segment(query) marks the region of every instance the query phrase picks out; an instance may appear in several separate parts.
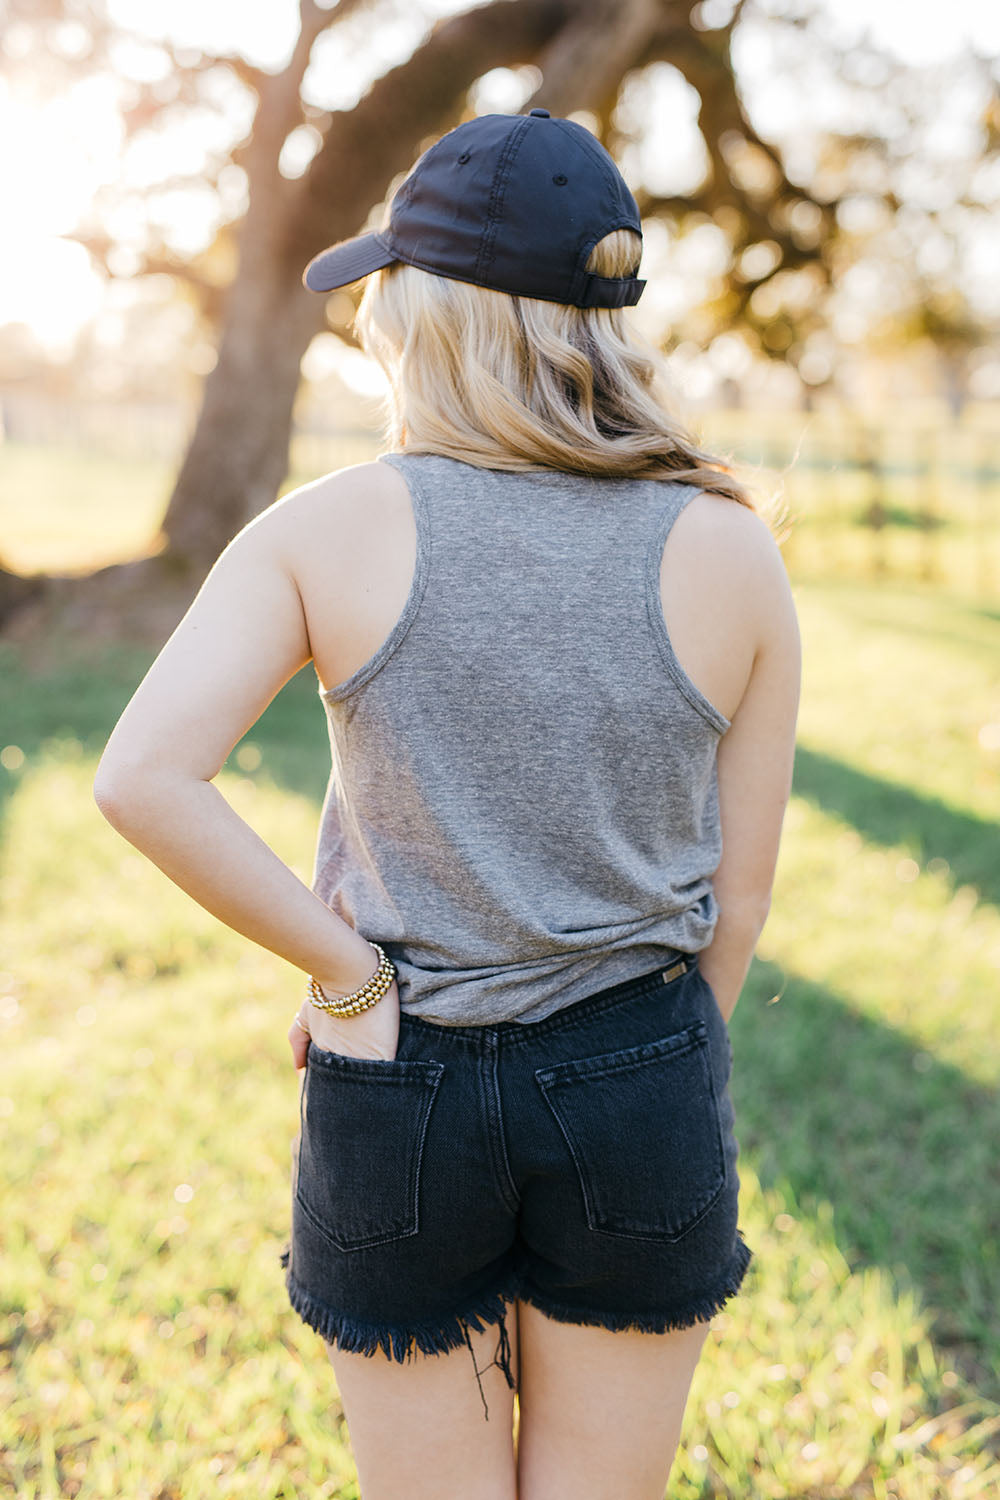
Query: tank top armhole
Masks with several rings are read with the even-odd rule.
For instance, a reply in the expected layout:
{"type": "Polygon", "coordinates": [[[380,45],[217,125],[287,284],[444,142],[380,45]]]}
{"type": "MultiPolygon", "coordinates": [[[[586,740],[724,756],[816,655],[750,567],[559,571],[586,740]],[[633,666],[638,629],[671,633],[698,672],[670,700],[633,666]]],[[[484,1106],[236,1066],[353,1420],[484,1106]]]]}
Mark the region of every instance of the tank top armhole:
{"type": "Polygon", "coordinates": [[[689,703],[720,736],[731,727],[731,722],[710,701],[687,674],[675,652],[664,617],[660,592],[660,573],[666,541],[674,523],[681,512],[701,491],[691,486],[677,484],[673,497],[656,525],[646,560],[646,598],[649,623],[662,659],[670,676],[689,703]]]}
{"type": "Polygon", "coordinates": [[[416,534],[416,553],[414,571],[409,592],[401,613],[386,638],[369,659],[343,682],[320,692],[321,699],[330,703],[343,702],[369,683],[396,652],[414,621],[425,591],[430,565],[430,533],[425,499],[411,467],[400,454],[382,454],[377,461],[388,463],[400,472],[409,491],[416,534]]]}

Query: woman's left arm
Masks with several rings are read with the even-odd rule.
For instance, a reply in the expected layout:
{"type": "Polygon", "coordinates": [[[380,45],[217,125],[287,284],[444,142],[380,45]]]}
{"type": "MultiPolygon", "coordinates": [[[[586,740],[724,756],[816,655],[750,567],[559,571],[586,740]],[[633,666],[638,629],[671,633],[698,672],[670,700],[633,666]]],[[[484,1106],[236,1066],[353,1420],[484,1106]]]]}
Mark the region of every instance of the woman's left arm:
{"type": "Polygon", "coordinates": [[[116,726],[101,757],[94,783],[95,800],[108,821],[172,880],[221,921],[316,977],[328,992],[351,993],[372,975],[377,960],[369,944],[307,887],[233,809],[212,783],[231,751],[286,682],[312,657],[304,611],[284,542],[294,515],[281,501],[243,529],[218,558],[189,609],[143,679],[116,726]]]}

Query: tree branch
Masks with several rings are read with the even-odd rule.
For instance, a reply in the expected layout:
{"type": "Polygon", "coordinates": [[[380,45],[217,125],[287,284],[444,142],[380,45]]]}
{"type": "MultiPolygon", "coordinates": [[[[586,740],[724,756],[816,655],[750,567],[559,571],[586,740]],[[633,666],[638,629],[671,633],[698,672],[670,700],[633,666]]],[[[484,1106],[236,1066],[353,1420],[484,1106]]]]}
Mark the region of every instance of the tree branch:
{"type": "Polygon", "coordinates": [[[297,210],[287,221],[287,252],[290,263],[304,263],[326,244],[355,233],[371,207],[386,191],[393,178],[410,166],[421,142],[458,122],[469,86],[491,68],[533,61],[540,50],[575,13],[574,0],[497,0],[439,23],[409,59],[378,79],[352,110],[332,112],[322,147],[297,185],[297,210]]]}
{"type": "Polygon", "coordinates": [[[756,290],[781,272],[814,263],[828,285],[832,272],[824,252],[802,244],[782,222],[782,209],[803,201],[818,209],[822,220],[816,243],[821,246],[834,229],[836,201],[819,200],[809,189],[789,181],[779,148],[760,136],[745,110],[732,61],[732,34],[744,7],[740,3],[725,27],[713,32],[698,32],[685,24],[667,23],[654,35],[643,61],[669,61],[693,87],[699,98],[698,122],[712,168],[707,179],[694,193],[657,196],[640,190],[636,196],[643,216],[681,219],[692,213],[718,221],[728,209],[731,221],[726,227],[736,259],[747,247],[765,240],[778,246],[777,263],[761,276],[747,279],[734,267],[727,273],[724,305],[717,309],[720,328],[761,322],[752,313],[751,300],[756,290]],[[775,181],[757,191],[740,180],[736,166],[727,159],[727,150],[736,142],[761,153],[772,169],[775,181]]]}
{"type": "Polygon", "coordinates": [[[258,91],[259,103],[251,134],[243,148],[242,161],[252,174],[265,173],[277,178],[280,153],[289,134],[304,118],[301,86],[310,61],[314,45],[319,36],[367,4],[371,0],[341,0],[331,8],[322,8],[313,0],[299,0],[300,27],[292,55],[286,67],[277,73],[261,75],[258,91]]]}
{"type": "MultiPolygon", "coordinates": [[[[128,275],[129,280],[155,275],[167,275],[190,287],[196,292],[201,309],[205,316],[213,320],[218,317],[224,299],[226,288],[201,272],[193,261],[176,255],[161,246],[140,255],[138,267],[128,275]]],[[[78,233],[68,237],[85,247],[111,279],[117,275],[110,264],[112,253],[116,247],[114,239],[107,235],[78,233]]]]}
{"type": "Polygon", "coordinates": [[[661,22],[664,0],[588,0],[578,6],[577,14],[555,35],[536,60],[543,80],[525,108],[536,105],[548,108],[553,115],[566,115],[581,109],[607,112],[607,104],[616,97],[622,78],[641,57],[661,22]]]}

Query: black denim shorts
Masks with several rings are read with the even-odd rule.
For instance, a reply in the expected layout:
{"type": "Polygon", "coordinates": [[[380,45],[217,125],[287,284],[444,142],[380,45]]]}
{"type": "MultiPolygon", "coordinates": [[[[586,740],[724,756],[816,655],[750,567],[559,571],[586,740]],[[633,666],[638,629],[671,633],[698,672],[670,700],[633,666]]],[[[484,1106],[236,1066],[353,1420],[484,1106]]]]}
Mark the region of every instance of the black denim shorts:
{"type": "Polygon", "coordinates": [[[500,1364],[512,1386],[504,1318],[506,1302],[518,1296],[559,1321],[655,1332],[684,1328],[710,1318],[739,1288],[753,1255],[738,1228],[737,1144],[729,1089],[732,1051],[727,1025],[694,956],[665,949],[664,968],[585,998],[538,1022],[448,1027],[402,1013],[397,1056],[390,1061],[353,1058],[310,1046],[301,1097],[301,1130],[293,1145],[292,1234],[282,1258],[291,1304],[308,1325],[343,1349],[406,1360],[414,1349],[433,1354],[468,1343],[468,1329],[500,1325],[500,1364]]]}

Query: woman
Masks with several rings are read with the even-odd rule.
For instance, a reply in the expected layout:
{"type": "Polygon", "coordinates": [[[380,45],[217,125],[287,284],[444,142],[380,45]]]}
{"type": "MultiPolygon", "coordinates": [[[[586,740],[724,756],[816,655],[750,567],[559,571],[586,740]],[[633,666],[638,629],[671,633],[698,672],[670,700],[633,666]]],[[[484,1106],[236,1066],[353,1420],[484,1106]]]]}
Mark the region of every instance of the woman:
{"type": "Polygon", "coordinates": [[[792,770],[800,643],[787,576],[771,533],[731,474],[694,447],[654,393],[654,367],[621,312],[641,296],[639,212],[611,159],[582,127],[539,110],[463,123],[426,152],[394,197],[386,229],[326,250],[307,267],[306,284],[321,292],[368,275],[358,328],[391,379],[390,453],[286,495],[231,541],[127,708],[102,757],[94,793],[110,821],[207,909],[310,976],[288,1039],[304,1080],[286,1280],[293,1307],[327,1340],[366,1500],[451,1495],[467,1500],[659,1500],[667,1483],[689,1387],[712,1315],[738,1290],[752,1255],[738,1228],[728,1025],[767,913],[792,770]],[[333,765],[310,891],[229,808],[211,780],[281,686],[312,659],[329,720],[333,765]]]}

